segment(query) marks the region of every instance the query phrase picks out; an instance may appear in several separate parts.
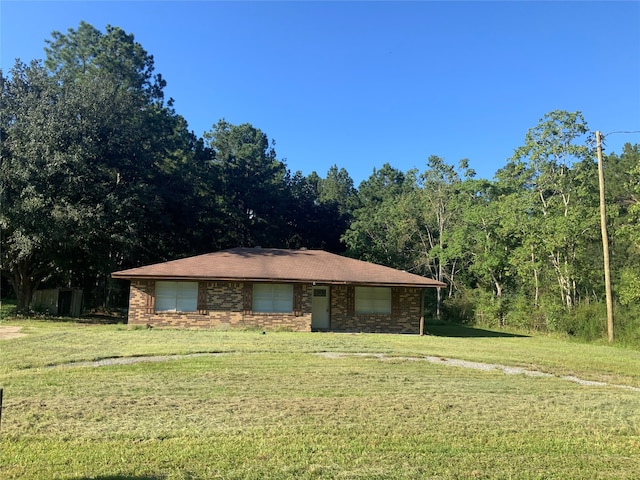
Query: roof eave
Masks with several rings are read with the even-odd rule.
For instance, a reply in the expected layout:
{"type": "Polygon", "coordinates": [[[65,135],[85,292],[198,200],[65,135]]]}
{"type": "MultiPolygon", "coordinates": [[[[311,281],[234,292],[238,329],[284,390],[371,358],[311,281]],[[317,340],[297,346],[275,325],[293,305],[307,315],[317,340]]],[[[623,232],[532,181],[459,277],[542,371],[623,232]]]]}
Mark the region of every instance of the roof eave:
{"type": "Polygon", "coordinates": [[[114,272],[111,278],[127,280],[141,280],[180,281],[241,282],[291,283],[338,285],[354,285],[388,287],[429,288],[445,288],[446,284],[439,282],[427,283],[393,282],[359,281],[347,280],[310,279],[290,278],[242,277],[219,277],[168,275],[139,275],[114,272]]]}

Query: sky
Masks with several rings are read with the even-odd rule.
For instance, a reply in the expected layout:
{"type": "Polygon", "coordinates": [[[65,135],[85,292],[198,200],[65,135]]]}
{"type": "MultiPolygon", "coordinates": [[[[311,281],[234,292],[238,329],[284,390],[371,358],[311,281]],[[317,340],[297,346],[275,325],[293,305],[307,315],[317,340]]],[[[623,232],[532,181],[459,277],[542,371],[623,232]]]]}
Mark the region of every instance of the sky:
{"type": "Polygon", "coordinates": [[[129,32],[155,60],[155,69],[167,82],[164,95],[175,100],[174,108],[200,137],[222,118],[235,125],[250,123],[275,141],[276,154],[292,171],[315,172],[324,177],[331,166],[345,168],[357,185],[386,163],[404,172],[414,168],[424,172],[429,155],[436,155],[453,165],[466,158],[479,177],[490,179],[524,141],[528,129],[535,127],[544,115],[554,110],[581,111],[591,129],[606,134],[606,151],[620,153],[625,142],[640,143],[640,133],[612,133],[640,131],[640,1],[550,1],[351,1],[70,1],[0,0],[0,63],[6,74],[18,58],[25,62],[44,57],[45,40],[55,31],[66,32],[84,20],[103,32],[108,24],[129,32]]]}

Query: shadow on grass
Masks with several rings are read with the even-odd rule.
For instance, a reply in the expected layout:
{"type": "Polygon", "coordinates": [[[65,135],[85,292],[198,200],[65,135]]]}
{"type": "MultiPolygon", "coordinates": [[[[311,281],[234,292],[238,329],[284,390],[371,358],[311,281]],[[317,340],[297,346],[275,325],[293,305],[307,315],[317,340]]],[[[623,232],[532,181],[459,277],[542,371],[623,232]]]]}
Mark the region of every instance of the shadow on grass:
{"type": "Polygon", "coordinates": [[[508,338],[525,338],[529,337],[528,335],[489,330],[457,324],[449,324],[443,323],[441,324],[429,324],[425,325],[425,329],[428,335],[434,336],[445,337],[472,338],[487,338],[492,337],[497,338],[501,337],[508,338]]]}
{"type": "Polygon", "coordinates": [[[92,314],[84,314],[83,316],[79,317],[54,316],[35,313],[30,315],[20,316],[16,315],[11,318],[24,318],[47,321],[54,323],[71,323],[89,325],[125,324],[127,323],[127,317],[120,315],[92,314]]]}

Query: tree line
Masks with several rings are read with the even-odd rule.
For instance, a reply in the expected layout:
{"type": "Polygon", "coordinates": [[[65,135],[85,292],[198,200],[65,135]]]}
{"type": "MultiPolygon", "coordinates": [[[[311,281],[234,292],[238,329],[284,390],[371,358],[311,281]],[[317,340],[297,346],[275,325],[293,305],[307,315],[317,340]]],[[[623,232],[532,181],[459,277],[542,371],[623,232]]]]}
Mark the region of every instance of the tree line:
{"type": "MultiPolygon", "coordinates": [[[[549,113],[526,134],[523,144],[492,180],[476,179],[467,159],[451,166],[438,156],[429,157],[426,170],[402,173],[387,164],[359,186],[358,195],[360,203],[343,238],[352,255],[432,277],[446,283],[448,288],[438,292],[431,307],[437,317],[495,327],[506,326],[528,329],[554,330],[591,339],[601,338],[606,332],[606,311],[602,246],[600,229],[598,171],[587,125],[579,112],[554,111],[549,113]]],[[[625,144],[621,156],[611,153],[605,157],[606,197],[618,335],[636,345],[640,343],[640,176],[640,145],[625,144]]]]}
{"type": "Polygon", "coordinates": [[[1,190],[2,274],[15,293],[18,311],[27,311],[34,290],[45,285],[82,287],[89,306],[110,306],[118,293],[109,273],[123,268],[237,246],[266,246],[324,248],[333,251],[344,251],[340,238],[348,224],[348,210],[339,203],[338,195],[352,195],[355,190],[345,170],[332,167],[325,178],[289,171],[265,133],[249,124],[233,125],[221,119],[200,139],[188,130],[187,121],[173,109],[173,100],[164,98],[165,79],[154,71],[154,60],[130,34],[109,25],[103,33],[86,23],[64,34],[55,31],[47,42],[45,61],[17,62],[8,74],[0,73],[1,190]]]}
{"type": "MultiPolygon", "coordinates": [[[[221,118],[199,139],[164,95],[165,79],[155,72],[153,57],[122,28],[107,26],[103,33],[83,21],[77,29],[53,33],[45,48],[45,61],[17,62],[7,74],[0,72],[0,148],[1,254],[3,281],[11,285],[20,312],[28,311],[33,292],[41,286],[81,286],[89,307],[110,307],[126,301],[123,286],[109,279],[112,270],[239,246],[322,248],[435,278],[449,285],[435,294],[429,310],[439,318],[484,324],[561,330],[582,335],[599,335],[604,293],[598,209],[597,164],[588,126],[580,112],[553,111],[543,117],[492,180],[478,179],[466,159],[453,166],[435,155],[428,158],[425,170],[403,172],[386,163],[357,187],[345,169],[334,166],[323,176],[292,171],[277,156],[274,143],[263,131],[249,124],[233,125],[221,118]]],[[[636,333],[640,300],[640,146],[626,144],[621,155],[606,154],[607,201],[611,236],[613,277],[618,308],[623,312],[620,327],[636,333]]]]}

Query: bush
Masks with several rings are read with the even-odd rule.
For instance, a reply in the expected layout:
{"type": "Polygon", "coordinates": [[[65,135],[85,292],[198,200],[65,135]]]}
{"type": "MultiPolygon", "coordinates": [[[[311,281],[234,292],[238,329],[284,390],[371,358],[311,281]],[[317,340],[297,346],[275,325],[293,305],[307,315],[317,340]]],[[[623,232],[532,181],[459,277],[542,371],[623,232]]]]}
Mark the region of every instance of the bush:
{"type": "Polygon", "coordinates": [[[558,332],[565,332],[563,319],[566,312],[564,306],[558,303],[551,302],[541,304],[539,308],[539,314],[542,316],[544,325],[549,331],[558,332]]]}
{"type": "Polygon", "coordinates": [[[4,319],[11,316],[15,315],[16,309],[16,303],[14,299],[7,299],[5,298],[1,300],[0,307],[0,320],[4,319]]]}
{"type": "Polygon", "coordinates": [[[567,312],[560,316],[558,324],[558,330],[571,336],[574,336],[586,341],[593,341],[607,337],[607,318],[606,305],[602,303],[591,303],[584,305],[580,305],[567,312]]]}
{"type": "MultiPolygon", "coordinates": [[[[525,295],[519,294],[498,299],[490,292],[478,289],[460,291],[453,297],[444,299],[442,307],[442,319],[448,322],[463,324],[470,324],[488,328],[509,328],[532,331],[551,331],[588,342],[607,340],[607,315],[605,302],[594,302],[580,305],[568,311],[560,302],[547,301],[535,308],[532,300],[525,295]]],[[[615,305],[614,331],[615,343],[629,348],[640,348],[640,304],[615,305]]]]}
{"type": "Polygon", "coordinates": [[[446,298],[442,305],[443,317],[446,321],[464,324],[472,324],[485,327],[495,328],[504,326],[505,304],[502,299],[497,299],[492,293],[476,288],[457,292],[456,297],[446,298]]]}
{"type": "Polygon", "coordinates": [[[529,330],[534,331],[547,329],[547,319],[544,311],[535,307],[532,300],[522,293],[509,298],[508,305],[506,305],[506,312],[504,315],[504,325],[510,327],[523,330],[529,330]]]}
{"type": "Polygon", "coordinates": [[[442,304],[442,318],[448,322],[463,324],[467,324],[474,323],[475,315],[475,305],[473,299],[465,294],[463,294],[445,299],[442,304]]]}
{"type": "Polygon", "coordinates": [[[626,306],[616,305],[614,313],[614,339],[615,343],[628,347],[635,348],[640,348],[640,305],[632,305],[626,306]]]}
{"type": "Polygon", "coordinates": [[[475,289],[476,311],[475,317],[477,325],[493,328],[500,328],[505,326],[504,322],[506,313],[506,301],[502,298],[497,298],[492,292],[488,292],[480,289],[475,289]]]}

